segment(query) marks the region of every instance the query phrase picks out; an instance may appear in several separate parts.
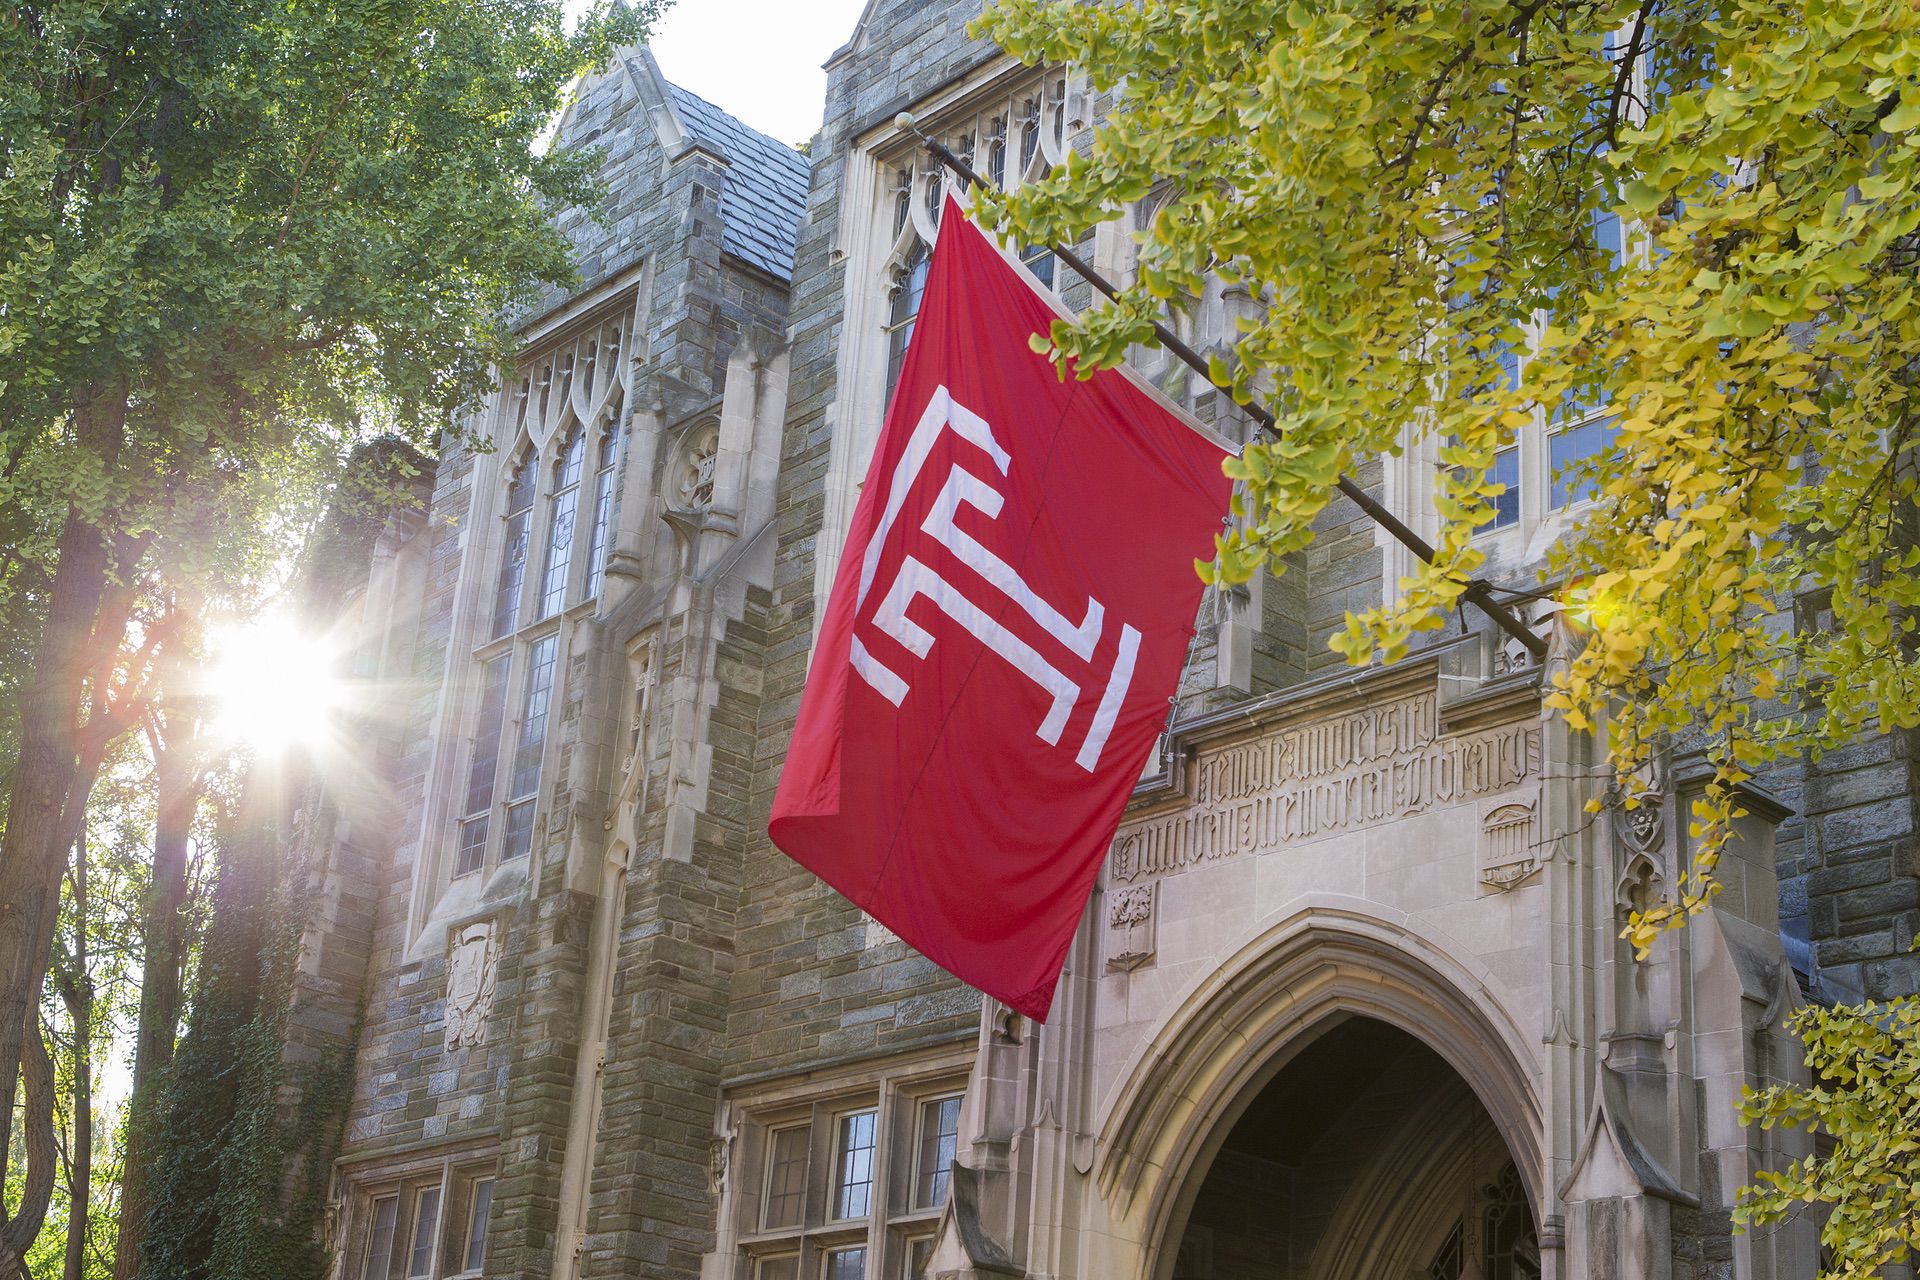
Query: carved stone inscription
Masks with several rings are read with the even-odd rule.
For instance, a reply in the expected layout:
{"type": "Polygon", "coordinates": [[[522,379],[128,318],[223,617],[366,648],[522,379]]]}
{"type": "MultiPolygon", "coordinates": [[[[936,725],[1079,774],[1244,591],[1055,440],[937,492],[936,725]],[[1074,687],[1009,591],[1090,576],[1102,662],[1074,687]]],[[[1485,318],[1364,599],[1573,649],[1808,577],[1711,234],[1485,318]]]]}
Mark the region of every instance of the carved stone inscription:
{"type": "Polygon", "coordinates": [[[1112,847],[1112,878],[1122,883],[1244,853],[1256,853],[1349,831],[1512,788],[1537,774],[1542,746],[1538,723],[1522,722],[1459,736],[1440,737],[1435,696],[1423,694],[1229,747],[1198,760],[1194,803],[1185,810],[1121,828],[1112,847]]]}

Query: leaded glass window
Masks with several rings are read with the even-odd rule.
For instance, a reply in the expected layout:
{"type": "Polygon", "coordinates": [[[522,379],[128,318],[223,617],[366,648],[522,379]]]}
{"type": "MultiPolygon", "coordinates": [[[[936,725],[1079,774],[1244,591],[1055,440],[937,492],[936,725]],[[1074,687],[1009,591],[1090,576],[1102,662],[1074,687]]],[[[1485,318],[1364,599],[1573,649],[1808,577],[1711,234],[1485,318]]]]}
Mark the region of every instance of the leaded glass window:
{"type": "Polygon", "coordinates": [[[533,452],[529,448],[515,465],[509,484],[506,517],[506,537],[494,603],[492,635],[498,637],[511,632],[517,624],[530,544],[534,504],[536,467],[533,452]]]}
{"type": "Polygon", "coordinates": [[[614,431],[608,430],[601,435],[596,466],[593,517],[585,598],[596,598],[602,589],[612,533],[615,465],[618,454],[618,438],[614,431]]]}
{"type": "Polygon", "coordinates": [[[961,1099],[957,1096],[926,1101],[920,1107],[920,1129],[915,1204],[918,1208],[937,1208],[944,1205],[948,1195],[950,1171],[957,1152],[957,1137],[961,1099]]]}
{"type": "Polygon", "coordinates": [[[438,1229],[441,1192],[440,1186],[421,1189],[417,1194],[412,1240],[408,1255],[407,1280],[426,1280],[431,1277],[434,1258],[435,1237],[438,1229]]]}
{"type": "MultiPolygon", "coordinates": [[[[1028,73],[964,111],[933,122],[933,129],[956,153],[979,169],[997,187],[1012,189],[1036,181],[1064,159],[1067,85],[1065,75],[1055,71],[1028,73]]],[[[921,148],[907,147],[887,160],[881,215],[893,238],[882,281],[890,302],[886,322],[889,391],[896,381],[924,292],[929,258],[948,193],[965,204],[970,195],[961,184],[921,148]]],[[[1020,251],[1021,260],[1048,286],[1054,285],[1055,261],[1044,247],[1020,251]]]]}
{"type": "Polygon", "coordinates": [[[844,1219],[864,1217],[868,1214],[872,1196],[877,1114],[871,1110],[841,1116],[838,1127],[837,1168],[833,1199],[833,1218],[844,1219]]]}
{"type": "Polygon", "coordinates": [[[573,611],[599,595],[614,531],[615,475],[631,373],[624,349],[630,296],[594,320],[567,323],[546,347],[522,359],[523,373],[504,394],[499,461],[492,472],[500,523],[497,559],[489,569],[490,594],[481,605],[485,641],[474,650],[478,692],[464,737],[463,792],[446,806],[454,815],[448,871],[457,878],[530,853],[534,837],[541,765],[559,678],[557,660],[573,611]]]}
{"type": "Polygon", "coordinates": [[[544,618],[558,612],[566,603],[585,446],[585,433],[576,423],[567,437],[553,469],[548,542],[538,617],[544,618]]]}

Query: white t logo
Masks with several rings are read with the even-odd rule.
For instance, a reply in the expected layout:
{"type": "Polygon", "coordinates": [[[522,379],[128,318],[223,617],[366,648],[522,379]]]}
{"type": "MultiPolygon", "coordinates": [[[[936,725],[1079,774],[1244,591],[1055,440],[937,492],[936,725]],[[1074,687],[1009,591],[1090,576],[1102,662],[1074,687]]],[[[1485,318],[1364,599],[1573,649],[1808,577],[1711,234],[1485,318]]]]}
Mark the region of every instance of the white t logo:
{"type": "MultiPolygon", "coordinates": [[[[883,598],[871,622],[916,657],[925,658],[934,643],[933,635],[907,615],[913,601],[923,597],[1049,695],[1049,709],[1035,733],[1046,744],[1056,747],[1081,694],[1081,685],[918,559],[908,555],[883,598]]],[[[1091,663],[1104,626],[1104,605],[1089,596],[1081,621],[1076,623],[1039,595],[1014,568],[955,524],[954,517],[963,504],[997,520],[1006,500],[1003,493],[955,463],[920,529],[1024,612],[1074,658],[1091,663]]],[[[1003,477],[1012,461],[984,419],[954,402],[944,385],[935,390],[893,472],[880,520],[863,558],[856,600],[856,622],[870,592],[885,543],[942,430],[948,429],[986,454],[1003,477]]],[[[1094,771],[1131,683],[1141,635],[1132,625],[1121,625],[1115,658],[1091,725],[1074,758],[1083,770],[1094,771]]],[[[897,707],[911,688],[906,679],[871,655],[856,633],[850,640],[850,660],[857,674],[897,707]]]]}

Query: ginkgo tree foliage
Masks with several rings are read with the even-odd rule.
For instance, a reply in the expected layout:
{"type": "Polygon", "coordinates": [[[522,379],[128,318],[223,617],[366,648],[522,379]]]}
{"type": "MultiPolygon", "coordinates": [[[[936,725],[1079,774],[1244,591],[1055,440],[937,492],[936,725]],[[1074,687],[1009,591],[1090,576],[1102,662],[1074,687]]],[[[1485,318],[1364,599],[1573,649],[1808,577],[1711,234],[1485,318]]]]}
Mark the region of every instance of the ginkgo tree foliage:
{"type": "MultiPolygon", "coordinates": [[[[1305,547],[1340,475],[1422,443],[1438,452],[1436,553],[1332,641],[1351,660],[1393,659],[1449,620],[1486,560],[1473,535],[1495,510],[1494,456],[1541,415],[1551,425],[1611,409],[1613,442],[1575,478],[1595,495],[1551,553],[1544,584],[1582,629],[1550,699],[1574,725],[1604,733],[1624,804],[1636,803],[1641,765],[1661,749],[1702,750],[1714,772],[1692,815],[1693,866],[1670,896],[1635,913],[1625,932],[1640,952],[1710,902],[1744,782],[1776,762],[1817,754],[1860,733],[1920,725],[1915,391],[1920,353],[1920,4],[1879,0],[997,0],[977,26],[1026,61],[1073,65],[1100,96],[1091,140],[1049,179],[983,206],[1025,242],[1069,242],[1149,196],[1158,211],[1140,240],[1134,277],[1117,302],[1055,326],[1048,348],[1083,371],[1114,364],[1211,276],[1245,286],[1257,306],[1212,358],[1213,381],[1275,413],[1278,436],[1254,441],[1236,463],[1235,523],[1202,574],[1219,585],[1243,581],[1305,547]]],[[[1753,1213],[1842,1186],[1806,1164],[1808,1177],[1760,1188],[1753,1213]]],[[[1891,1245],[1828,1234],[1839,1256],[1865,1268],[1891,1245]]],[[[1823,1096],[1802,1092],[1765,1101],[1818,1113],[1823,1096]]],[[[1910,1034],[1895,1045],[1895,1062],[1920,1061],[1910,1034]]]]}
{"type": "Polygon", "coordinates": [[[1772,761],[1840,743],[1863,729],[1920,725],[1920,669],[1915,652],[1915,383],[1920,371],[1920,6],[1889,0],[1480,0],[1435,4],[1350,0],[999,0],[979,26],[1027,61],[1072,64],[1108,99],[1089,143],[1048,180],[986,205],[1028,241],[1070,241],[1150,194],[1160,210],[1140,239],[1135,278],[1117,302],[1055,326],[1051,348],[1084,370],[1113,364],[1210,276],[1247,287],[1258,310],[1213,358],[1213,381],[1272,410],[1280,428],[1234,461],[1237,520],[1203,575],[1236,583],[1304,548],[1339,476],[1427,437],[1438,443],[1436,554],[1332,641],[1351,660],[1394,659],[1449,620],[1486,558],[1473,533],[1494,513],[1494,456],[1540,413],[1551,423],[1611,406],[1615,444],[1584,466],[1596,502],[1552,552],[1548,576],[1587,632],[1553,698],[1577,727],[1601,726],[1630,803],[1639,766],[1664,745],[1704,749],[1715,776],[1694,811],[1695,867],[1671,898],[1636,914],[1629,932],[1640,949],[1709,900],[1742,783],[1772,761]]]}

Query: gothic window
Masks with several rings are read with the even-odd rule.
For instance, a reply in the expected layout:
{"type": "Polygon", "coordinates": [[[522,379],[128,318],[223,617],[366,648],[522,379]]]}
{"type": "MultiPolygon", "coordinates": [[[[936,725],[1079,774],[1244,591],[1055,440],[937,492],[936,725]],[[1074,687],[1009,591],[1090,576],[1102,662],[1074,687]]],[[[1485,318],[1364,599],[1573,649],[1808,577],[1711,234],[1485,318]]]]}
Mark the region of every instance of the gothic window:
{"type": "Polygon", "coordinates": [[[893,290],[888,327],[888,366],[887,383],[890,391],[897,382],[925,290],[930,264],[930,254],[924,245],[916,243],[900,269],[900,276],[893,290]]]}
{"type": "Polygon", "coordinates": [[[506,830],[501,858],[516,858],[529,853],[533,818],[550,709],[558,636],[549,634],[535,641],[528,652],[529,668],[509,780],[506,830]]]}
{"type": "Polygon", "coordinates": [[[1539,1280],[1542,1273],[1539,1244],[1523,1185],[1511,1163],[1493,1183],[1475,1186],[1462,1220],[1457,1223],[1424,1272],[1425,1280],[1464,1280],[1469,1276],[1491,1280],[1539,1280]]]}
{"type": "Polygon", "coordinates": [[[566,604],[568,582],[579,499],[581,475],[584,461],[585,432],[576,422],[568,434],[553,467],[547,552],[538,617],[544,618],[552,615],[566,604]]]}
{"type": "Polygon", "coordinates": [[[914,1201],[917,1208],[938,1209],[944,1205],[948,1192],[951,1167],[957,1152],[957,1137],[961,1097],[952,1096],[923,1102],[920,1109],[918,1152],[914,1201]]]}
{"type": "Polygon", "coordinates": [[[463,1164],[456,1158],[428,1156],[391,1172],[356,1175],[351,1187],[349,1228],[343,1274],[359,1280],[476,1280],[481,1275],[494,1182],[492,1165],[463,1164]]]}
{"type": "MultiPolygon", "coordinates": [[[[933,117],[931,130],[997,187],[1016,188],[1045,176],[1065,156],[1066,78],[1053,71],[1030,73],[958,112],[933,117]]],[[[883,172],[891,176],[883,194],[882,225],[890,225],[893,239],[880,280],[890,299],[886,319],[888,391],[894,385],[924,292],[928,262],[947,194],[966,204],[971,199],[963,184],[922,149],[909,144],[883,159],[883,172]]],[[[1019,257],[1047,286],[1054,284],[1053,256],[1042,248],[1021,250],[1019,257]]]]}
{"type": "Polygon", "coordinates": [[[492,635],[497,637],[510,633],[516,626],[527,564],[535,495],[535,460],[532,448],[528,446],[514,465],[509,481],[505,520],[505,542],[494,603],[492,635]]]}
{"type": "Polygon", "coordinates": [[[601,434],[597,455],[593,521],[589,551],[588,575],[585,593],[587,598],[597,598],[604,584],[606,561],[611,541],[615,467],[618,451],[618,436],[611,427],[601,434]]]}
{"type": "Polygon", "coordinates": [[[740,1273],[761,1280],[911,1280],[925,1271],[957,1150],[961,1096],[956,1091],[966,1064],[958,1057],[906,1069],[867,1063],[841,1081],[803,1080],[762,1103],[741,1103],[741,1139],[734,1148],[743,1166],[724,1185],[741,1191],[722,1206],[744,1261],[740,1273]]]}
{"type": "Polygon", "coordinates": [[[454,874],[460,876],[479,870],[484,863],[499,756],[499,741],[503,722],[511,655],[502,654],[487,661],[482,668],[480,708],[469,772],[454,874]]]}
{"type": "Polygon", "coordinates": [[[600,320],[570,327],[557,340],[522,361],[527,372],[506,396],[500,469],[492,482],[500,485],[498,560],[490,572],[491,595],[484,605],[486,640],[475,649],[476,695],[460,773],[449,871],[456,879],[526,855],[532,848],[542,759],[548,740],[563,634],[574,614],[598,597],[612,534],[614,483],[628,370],[622,356],[628,302],[623,302],[600,320]],[[591,518],[591,527],[583,539],[581,521],[591,518]]]}

